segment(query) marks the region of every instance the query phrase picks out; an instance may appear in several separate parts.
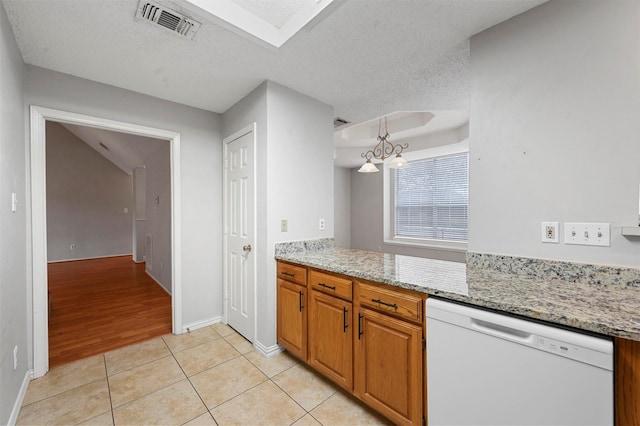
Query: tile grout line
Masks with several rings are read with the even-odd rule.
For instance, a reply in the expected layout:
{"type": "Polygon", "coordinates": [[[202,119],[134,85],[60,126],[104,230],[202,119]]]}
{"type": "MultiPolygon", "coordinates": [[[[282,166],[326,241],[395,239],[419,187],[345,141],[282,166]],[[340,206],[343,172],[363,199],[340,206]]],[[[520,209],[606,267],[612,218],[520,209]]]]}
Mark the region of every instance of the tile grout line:
{"type": "MultiPolygon", "coordinates": [[[[208,369],[197,373],[190,377],[183,368],[175,356],[176,353],[180,353],[191,348],[199,346],[199,344],[192,347],[175,353],[169,347],[169,350],[176,363],[181,370],[185,376],[190,385],[206,409],[206,413],[210,415],[216,425],[218,425],[218,423],[208,407],[206,403],[192,382],[191,378],[203,372],[208,370],[208,369]]],[[[207,343],[211,341],[217,340],[220,338],[224,339],[225,338],[215,330],[213,331],[220,336],[216,339],[208,340],[200,344],[207,343]]],[[[238,357],[233,358],[215,366],[210,368],[216,368],[218,365],[222,365],[238,357]]],[[[194,420],[202,415],[202,414],[196,417],[188,421],[194,420]]],[[[238,354],[241,356],[243,354],[238,354]]],[[[166,340],[165,343],[166,346],[166,340]]]]}
{"type": "Polygon", "coordinates": [[[111,409],[110,411],[111,413],[112,423],[114,426],[116,425],[115,421],[115,417],[113,403],[112,399],[111,394],[110,382],[107,367],[106,356],[103,352],[102,356],[104,364],[105,374],[106,378],[109,397],[109,401],[111,409]]]}

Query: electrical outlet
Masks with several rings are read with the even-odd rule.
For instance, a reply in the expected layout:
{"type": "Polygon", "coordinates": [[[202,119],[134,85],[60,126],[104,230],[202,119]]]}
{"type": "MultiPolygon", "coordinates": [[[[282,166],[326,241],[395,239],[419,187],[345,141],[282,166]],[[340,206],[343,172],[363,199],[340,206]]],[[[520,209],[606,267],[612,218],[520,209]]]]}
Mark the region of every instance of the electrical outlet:
{"type": "Polygon", "coordinates": [[[565,244],[574,245],[608,246],[610,246],[610,223],[571,223],[567,222],[564,226],[564,240],[565,244]]]}
{"type": "Polygon", "coordinates": [[[319,230],[324,231],[325,229],[325,221],[322,217],[320,220],[319,218],[319,230]]]}
{"type": "Polygon", "coordinates": [[[541,241],[544,243],[559,243],[559,222],[542,222],[541,227],[541,241]]]}
{"type": "Polygon", "coordinates": [[[286,219],[282,219],[281,222],[281,232],[287,232],[288,230],[288,221],[286,219]]]}

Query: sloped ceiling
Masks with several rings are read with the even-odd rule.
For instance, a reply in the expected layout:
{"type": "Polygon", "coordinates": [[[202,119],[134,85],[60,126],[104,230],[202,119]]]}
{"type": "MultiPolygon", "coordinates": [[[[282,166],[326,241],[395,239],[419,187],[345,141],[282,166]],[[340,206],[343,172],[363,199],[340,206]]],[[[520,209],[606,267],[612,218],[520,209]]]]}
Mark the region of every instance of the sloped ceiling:
{"type": "Polygon", "coordinates": [[[145,160],[157,150],[160,144],[170,142],[157,139],[107,130],[83,126],[68,124],[61,124],[68,130],[95,150],[113,163],[126,173],[131,174],[134,168],[144,166],[145,160]]]}

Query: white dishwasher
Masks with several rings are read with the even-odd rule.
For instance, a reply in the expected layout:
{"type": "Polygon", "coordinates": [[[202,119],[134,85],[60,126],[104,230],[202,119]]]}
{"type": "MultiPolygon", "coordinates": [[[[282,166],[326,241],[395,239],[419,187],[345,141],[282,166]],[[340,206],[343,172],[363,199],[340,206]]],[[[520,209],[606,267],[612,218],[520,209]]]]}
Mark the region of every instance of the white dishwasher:
{"type": "Polygon", "coordinates": [[[613,342],[610,340],[436,299],[429,298],[426,305],[427,329],[427,377],[428,425],[613,425],[614,413],[613,342]]]}

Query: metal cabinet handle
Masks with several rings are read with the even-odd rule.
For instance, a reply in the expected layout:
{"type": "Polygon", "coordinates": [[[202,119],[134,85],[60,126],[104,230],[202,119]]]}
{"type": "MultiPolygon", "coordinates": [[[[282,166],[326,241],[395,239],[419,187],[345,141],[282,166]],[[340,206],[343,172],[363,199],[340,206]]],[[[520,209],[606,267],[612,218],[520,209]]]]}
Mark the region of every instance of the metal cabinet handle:
{"type": "Polygon", "coordinates": [[[246,245],[244,246],[243,247],[243,251],[247,252],[252,250],[252,249],[251,245],[246,245]]]}
{"type": "Polygon", "coordinates": [[[399,305],[386,302],[385,302],[379,299],[371,299],[372,302],[377,303],[394,308],[396,311],[398,308],[398,306],[399,305]]]}
{"type": "Polygon", "coordinates": [[[295,277],[295,274],[290,273],[286,271],[284,271],[283,270],[282,275],[288,276],[292,278],[295,277]]]}
{"type": "Polygon", "coordinates": [[[363,317],[363,315],[359,313],[358,316],[358,340],[361,340],[361,336],[363,333],[362,328],[361,321],[363,317]]]}
{"type": "Polygon", "coordinates": [[[302,291],[299,291],[299,311],[302,312],[304,306],[303,305],[303,295],[304,295],[302,291]]]}
{"type": "Polygon", "coordinates": [[[348,328],[347,317],[348,310],[347,309],[343,307],[343,332],[347,333],[346,332],[347,328],[348,328]]]}
{"type": "Polygon", "coordinates": [[[324,283],[318,283],[318,285],[335,291],[336,289],[336,287],[334,286],[330,286],[324,283]]]}

